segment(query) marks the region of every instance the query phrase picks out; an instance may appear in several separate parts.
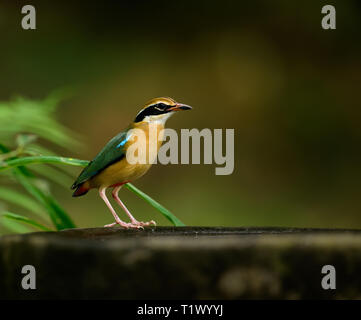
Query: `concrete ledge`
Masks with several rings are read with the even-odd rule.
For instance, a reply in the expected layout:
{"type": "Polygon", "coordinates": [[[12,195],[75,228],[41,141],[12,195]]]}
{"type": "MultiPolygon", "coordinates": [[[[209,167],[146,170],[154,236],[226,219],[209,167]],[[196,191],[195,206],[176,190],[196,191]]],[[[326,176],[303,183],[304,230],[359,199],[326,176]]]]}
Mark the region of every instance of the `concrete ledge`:
{"type": "Polygon", "coordinates": [[[113,228],[74,229],[58,232],[36,233],[0,237],[0,299],[36,299],[40,298],[81,299],[93,298],[98,299],[276,299],[317,299],[321,298],[342,299],[361,299],[361,230],[300,229],[294,228],[258,228],[156,227],[142,231],[113,228]],[[33,265],[36,269],[36,290],[23,290],[21,286],[21,270],[24,265],[33,265]],[[321,270],[324,265],[333,265],[336,269],[336,290],[324,290],[321,286],[322,277],[321,270]]]}

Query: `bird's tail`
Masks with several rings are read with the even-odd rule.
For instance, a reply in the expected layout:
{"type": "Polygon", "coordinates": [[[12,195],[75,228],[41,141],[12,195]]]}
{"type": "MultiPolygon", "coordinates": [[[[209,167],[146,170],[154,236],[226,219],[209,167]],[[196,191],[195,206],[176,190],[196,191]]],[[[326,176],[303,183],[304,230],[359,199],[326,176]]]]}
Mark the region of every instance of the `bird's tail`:
{"type": "Polygon", "coordinates": [[[81,196],[84,195],[90,190],[89,184],[87,181],[83,183],[77,186],[76,185],[76,190],[74,192],[72,196],[75,197],[81,196]]]}

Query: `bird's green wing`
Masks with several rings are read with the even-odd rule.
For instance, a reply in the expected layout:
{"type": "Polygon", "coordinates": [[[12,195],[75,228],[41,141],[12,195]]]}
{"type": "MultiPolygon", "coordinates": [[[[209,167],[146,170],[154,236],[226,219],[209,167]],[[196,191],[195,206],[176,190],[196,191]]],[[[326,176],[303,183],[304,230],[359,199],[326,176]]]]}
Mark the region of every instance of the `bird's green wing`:
{"type": "Polygon", "coordinates": [[[106,145],[90,163],[82,171],[77,179],[74,183],[71,188],[74,189],[100,172],[112,164],[120,160],[126,156],[124,148],[125,143],[129,140],[130,136],[128,134],[130,128],[120,133],[110,140],[106,145]]]}

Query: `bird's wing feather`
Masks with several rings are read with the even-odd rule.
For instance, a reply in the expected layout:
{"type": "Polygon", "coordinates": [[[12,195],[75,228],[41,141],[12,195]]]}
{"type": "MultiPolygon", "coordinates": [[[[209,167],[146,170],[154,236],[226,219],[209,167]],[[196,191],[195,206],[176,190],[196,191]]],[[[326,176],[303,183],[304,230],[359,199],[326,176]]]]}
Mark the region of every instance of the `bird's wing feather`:
{"type": "Polygon", "coordinates": [[[129,138],[127,134],[129,132],[129,128],[117,135],[109,141],[106,145],[90,163],[82,171],[77,179],[72,186],[72,189],[74,189],[78,186],[91,178],[112,164],[124,158],[126,154],[124,146],[129,138]]]}

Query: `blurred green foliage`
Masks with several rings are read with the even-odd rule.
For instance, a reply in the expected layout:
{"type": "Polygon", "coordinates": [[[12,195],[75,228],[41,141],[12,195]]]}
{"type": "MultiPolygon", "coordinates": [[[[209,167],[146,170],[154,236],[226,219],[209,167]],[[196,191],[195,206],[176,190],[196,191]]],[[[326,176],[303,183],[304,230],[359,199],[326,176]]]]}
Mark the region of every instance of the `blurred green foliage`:
{"type": "MultiPolygon", "coordinates": [[[[136,182],[137,186],[169,207],[174,208],[177,216],[188,225],[238,225],[318,227],[361,227],[360,181],[361,177],[361,107],[361,41],[361,2],[357,0],[335,0],[331,3],[319,0],[306,0],[302,2],[280,0],[230,1],[139,1],[91,1],[86,4],[72,1],[37,1],[33,2],[37,10],[37,31],[23,31],[20,26],[20,5],[16,1],[0,2],[0,39],[3,48],[0,52],[0,100],[9,100],[15,93],[37,99],[57,88],[65,86],[77,86],[76,96],[59,105],[57,116],[61,123],[86,137],[87,149],[60,150],[62,155],[91,160],[109,139],[128,125],[145,102],[156,96],[170,96],[193,107],[192,113],[176,116],[167,123],[174,128],[235,128],[235,172],[230,176],[215,176],[213,167],[204,165],[154,166],[146,176],[136,182]],[[337,30],[321,29],[321,7],[332,3],[336,8],[337,30]]],[[[68,191],[55,184],[52,189],[79,226],[96,226],[110,223],[111,217],[94,192],[74,200],[68,191]]],[[[147,220],[155,213],[131,194],[122,191],[120,195],[137,218],[147,220]]],[[[167,224],[166,219],[160,219],[157,224],[167,224]]]]}
{"type": "MultiPolygon", "coordinates": [[[[0,201],[5,202],[4,208],[0,214],[0,222],[6,228],[18,232],[30,231],[23,226],[19,227],[19,221],[42,230],[50,230],[49,223],[56,230],[75,227],[70,217],[51,194],[48,181],[53,181],[68,186],[65,178],[69,178],[69,173],[63,169],[57,169],[45,164],[31,170],[24,166],[15,167],[10,170],[10,174],[1,175],[0,201]],[[36,217],[31,218],[12,213],[7,210],[7,206],[24,209],[36,217]],[[17,189],[17,184],[21,185],[29,195],[17,189]]],[[[25,155],[47,155],[54,154],[50,149],[44,148],[38,140],[42,139],[51,143],[65,148],[79,145],[74,138],[70,138],[71,131],[58,123],[54,117],[54,112],[61,97],[53,95],[42,101],[32,101],[21,98],[14,99],[13,101],[0,103],[0,165],[5,166],[7,161],[17,159],[25,155]]]]}

